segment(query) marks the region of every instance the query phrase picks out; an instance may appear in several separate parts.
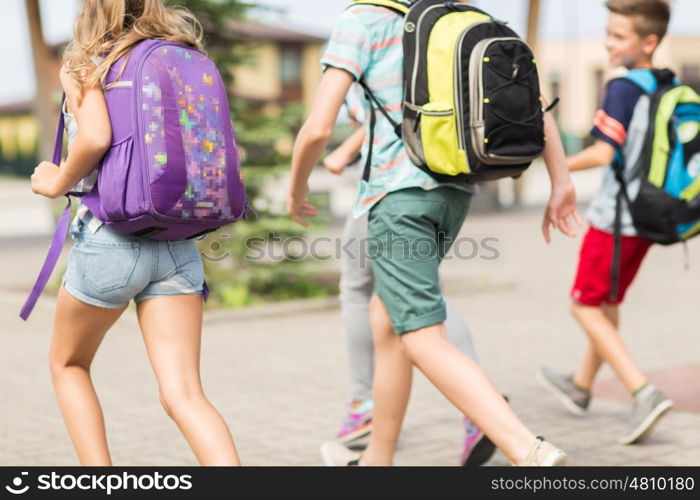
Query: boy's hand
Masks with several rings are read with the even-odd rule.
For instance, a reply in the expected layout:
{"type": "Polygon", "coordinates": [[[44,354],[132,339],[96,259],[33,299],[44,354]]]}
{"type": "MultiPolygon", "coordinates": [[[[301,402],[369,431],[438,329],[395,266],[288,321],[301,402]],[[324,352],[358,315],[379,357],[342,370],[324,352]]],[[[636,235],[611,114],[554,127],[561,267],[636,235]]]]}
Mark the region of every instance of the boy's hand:
{"type": "Polygon", "coordinates": [[[59,174],[60,170],[59,166],[47,161],[42,161],[35,169],[30,178],[32,191],[37,194],[51,198],[57,198],[63,194],[59,185],[59,174]]]}
{"type": "Polygon", "coordinates": [[[304,227],[308,227],[309,223],[301,217],[315,217],[317,214],[317,209],[315,206],[311,205],[308,199],[308,186],[302,194],[290,194],[287,201],[287,212],[294,221],[304,227]]]}
{"type": "Polygon", "coordinates": [[[573,184],[569,183],[562,185],[553,187],[549,202],[546,208],[542,226],[542,229],[545,240],[548,244],[551,242],[550,227],[554,227],[566,235],[572,237],[576,237],[576,231],[573,225],[573,221],[580,227],[582,224],[576,208],[576,198],[573,184]]]}

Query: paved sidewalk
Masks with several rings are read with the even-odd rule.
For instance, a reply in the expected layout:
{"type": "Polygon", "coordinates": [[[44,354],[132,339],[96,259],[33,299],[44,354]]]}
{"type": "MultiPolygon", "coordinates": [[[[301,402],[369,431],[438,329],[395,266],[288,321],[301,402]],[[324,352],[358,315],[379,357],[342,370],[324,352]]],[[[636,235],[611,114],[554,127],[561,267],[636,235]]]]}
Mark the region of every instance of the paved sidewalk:
{"type": "Polygon", "coordinates": [[[51,213],[52,200],[32,194],[30,183],[23,179],[12,178],[0,176],[0,240],[4,238],[31,237],[48,237],[53,233],[54,223],[51,213]]]}
{"type": "MultiPolygon", "coordinates": [[[[540,211],[526,211],[468,218],[462,236],[498,238],[499,259],[448,260],[443,268],[447,293],[471,325],[483,366],[528,426],[568,451],[572,465],[700,465],[700,412],[672,411],[643,446],[622,446],[615,444],[630,407],[605,382],[599,392],[609,397],[595,399],[588,417],[571,417],[555,400],[541,391],[533,375],[542,363],[568,370],[578,361],[585,339],[567,313],[567,291],[573,275],[579,241],[556,236],[553,245],[545,246],[539,233],[540,211]]],[[[319,307],[262,309],[257,315],[249,311],[208,314],[203,344],[203,378],[207,394],[230,424],[244,463],[251,465],[320,465],[318,445],[337,431],[347,386],[347,361],[339,316],[333,300],[314,303],[319,307]]],[[[0,276],[12,275],[12,292],[7,292],[5,277],[0,284],[0,420],[0,465],[73,465],[77,463],[54,400],[46,361],[53,302],[45,296],[26,325],[17,318],[17,311],[44,255],[34,246],[25,250],[0,248],[0,276]]],[[[129,311],[109,334],[94,363],[94,380],[104,408],[114,462],[118,465],[188,465],[196,463],[183,438],[159,406],[157,389],[143,348],[133,311],[129,311]]],[[[692,269],[684,272],[682,248],[655,248],[630,293],[623,314],[623,334],[643,370],[664,373],[666,383],[700,365],[700,339],[697,334],[697,283],[700,248],[694,240],[690,246],[692,269]]],[[[418,373],[396,461],[400,465],[452,465],[458,462],[463,429],[458,412],[418,373]]],[[[677,389],[687,401],[700,401],[700,379],[677,389]]],[[[490,465],[507,465],[505,458],[498,453],[490,465]]],[[[600,378],[611,379],[609,369],[600,378]]]]}

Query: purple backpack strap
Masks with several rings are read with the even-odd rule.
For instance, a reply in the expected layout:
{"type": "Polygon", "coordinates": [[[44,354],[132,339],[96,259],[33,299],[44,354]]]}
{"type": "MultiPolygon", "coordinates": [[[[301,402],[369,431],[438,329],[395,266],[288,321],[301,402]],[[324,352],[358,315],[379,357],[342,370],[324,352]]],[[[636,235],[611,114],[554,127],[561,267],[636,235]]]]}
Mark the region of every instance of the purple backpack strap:
{"type": "Polygon", "coordinates": [[[210,292],[209,287],[205,279],[203,282],[203,288],[202,295],[205,302],[208,300],[209,294],[210,292]]]}
{"type": "MultiPolygon", "coordinates": [[[[66,206],[58,221],[57,226],[47,256],[37,279],[27,299],[20,312],[20,316],[23,320],[27,320],[46,285],[56,265],[66,239],[70,222],[71,206],[71,200],[69,196],[66,196],[68,201],[66,206]]],[[[64,118],[62,110],[60,111],[53,157],[53,163],[59,166],[61,162],[64,128],[64,118]]],[[[62,106],[65,99],[65,93],[62,99],[62,106]]]]}

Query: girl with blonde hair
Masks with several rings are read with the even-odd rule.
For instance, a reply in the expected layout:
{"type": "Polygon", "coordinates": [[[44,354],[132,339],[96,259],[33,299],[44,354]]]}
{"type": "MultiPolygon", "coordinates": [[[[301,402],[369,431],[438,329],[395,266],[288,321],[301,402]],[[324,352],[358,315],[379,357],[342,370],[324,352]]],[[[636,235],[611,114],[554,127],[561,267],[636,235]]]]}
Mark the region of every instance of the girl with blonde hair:
{"type": "MultiPolygon", "coordinates": [[[[202,261],[193,241],[154,240],[118,233],[96,218],[82,203],[70,229],[75,241],[58,296],[49,357],[53,384],[66,426],[82,465],[106,466],[111,464],[102,411],[90,377],[90,367],[97,350],[107,332],[134,298],[139,323],[149,358],[159,386],[160,400],[165,411],[173,419],[202,465],[240,465],[232,436],[225,421],[204,395],[199,374],[204,285],[202,261]]],[[[201,51],[202,28],[195,17],[185,9],[164,7],[162,0],[84,0],[75,25],[74,37],[65,52],[60,78],[66,97],[63,109],[69,146],[67,157],[61,166],[48,162],[39,163],[32,176],[32,190],[53,199],[70,192],[90,192],[95,185],[98,164],[112,142],[112,128],[102,85],[110,68],[142,40],[157,39],[173,42],[201,51]]]]}

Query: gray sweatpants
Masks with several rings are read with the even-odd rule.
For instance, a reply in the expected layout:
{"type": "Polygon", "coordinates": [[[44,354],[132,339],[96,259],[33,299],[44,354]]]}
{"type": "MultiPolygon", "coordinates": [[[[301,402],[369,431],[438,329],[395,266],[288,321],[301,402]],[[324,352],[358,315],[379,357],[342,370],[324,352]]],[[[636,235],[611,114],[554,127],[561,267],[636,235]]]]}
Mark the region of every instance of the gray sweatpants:
{"type": "MultiPolygon", "coordinates": [[[[343,233],[343,251],[341,257],[341,269],[340,292],[341,308],[348,346],[351,380],[350,401],[371,399],[374,362],[374,351],[369,316],[369,303],[374,290],[374,280],[370,262],[364,250],[368,232],[368,214],[356,220],[348,214],[343,233]]],[[[465,321],[449,301],[445,299],[447,311],[446,328],[449,341],[472,359],[478,361],[469,329],[465,321]]]]}

